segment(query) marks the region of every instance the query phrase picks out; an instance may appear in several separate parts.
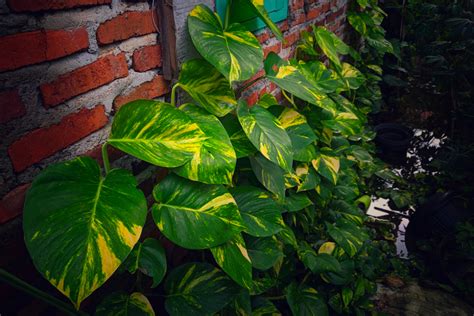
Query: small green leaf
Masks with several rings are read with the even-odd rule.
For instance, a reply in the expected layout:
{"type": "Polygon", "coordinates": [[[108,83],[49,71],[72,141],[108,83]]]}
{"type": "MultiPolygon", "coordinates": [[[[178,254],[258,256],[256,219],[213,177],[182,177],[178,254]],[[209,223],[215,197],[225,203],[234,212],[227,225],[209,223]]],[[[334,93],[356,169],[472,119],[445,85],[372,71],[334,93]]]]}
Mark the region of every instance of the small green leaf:
{"type": "Polygon", "coordinates": [[[112,126],[112,130],[108,143],[117,148],[140,159],[155,165],[166,167],[177,167],[192,159],[193,155],[199,151],[206,137],[198,125],[189,118],[186,114],[169,104],[157,101],[145,100],[137,100],[122,106],[115,116],[112,126]]]}
{"type": "Polygon", "coordinates": [[[222,118],[221,121],[222,124],[226,130],[236,154],[236,158],[241,158],[246,157],[257,152],[257,150],[250,141],[245,133],[242,128],[236,116],[229,114],[222,118]]]}
{"type": "Polygon", "coordinates": [[[271,301],[263,297],[255,297],[252,303],[252,316],[278,316],[282,315],[271,301]]]}
{"type": "Polygon", "coordinates": [[[351,65],[347,63],[342,63],[341,77],[345,85],[348,90],[355,90],[359,88],[365,81],[366,79],[365,77],[358,69],[351,65]]]}
{"type": "Polygon", "coordinates": [[[293,109],[285,108],[278,118],[280,122],[282,127],[286,130],[291,140],[294,152],[302,149],[316,141],[317,138],[311,127],[307,123],[306,119],[304,116],[293,109]]]}
{"type": "Polygon", "coordinates": [[[338,176],[338,172],[340,167],[340,162],[339,158],[328,153],[317,153],[316,159],[312,160],[312,164],[314,168],[319,174],[335,184],[337,183],[338,176]]]}
{"type": "Polygon", "coordinates": [[[296,173],[299,178],[301,179],[301,183],[299,184],[297,188],[297,192],[307,191],[310,190],[314,190],[321,182],[321,180],[314,169],[309,167],[308,164],[300,164],[296,169],[296,173]]]}
{"type": "Polygon", "coordinates": [[[178,175],[189,179],[209,184],[231,184],[236,162],[236,155],[233,147],[225,129],[217,118],[204,110],[192,104],[185,104],[179,108],[188,115],[198,126],[205,134],[207,138],[203,143],[199,151],[195,153],[190,161],[174,170],[178,175]]]}
{"type": "Polygon", "coordinates": [[[100,304],[97,308],[95,315],[98,316],[125,316],[129,315],[142,316],[154,316],[155,313],[148,299],[142,294],[138,292],[135,292],[130,295],[123,293],[114,293],[106,297],[100,304]]]}
{"type": "Polygon", "coordinates": [[[158,202],[153,205],[152,211],[155,222],[162,233],[169,239],[181,247],[192,249],[205,249],[219,245],[229,240],[244,228],[243,222],[234,199],[230,193],[221,185],[208,185],[187,180],[171,174],[159,183],[153,190],[154,199],[158,202]]]}
{"type": "Polygon", "coordinates": [[[292,164],[293,158],[291,141],[287,133],[278,120],[267,110],[257,105],[249,108],[245,101],[240,100],[238,105],[237,112],[239,121],[245,133],[254,146],[257,148],[264,157],[278,165],[283,169],[288,171],[292,169],[292,164]]]}
{"type": "Polygon", "coordinates": [[[346,287],[342,289],[342,299],[345,307],[348,307],[351,301],[352,301],[353,295],[353,291],[349,288],[346,287]]]}
{"type": "Polygon", "coordinates": [[[255,175],[261,184],[268,190],[276,195],[279,200],[284,200],[286,187],[285,182],[285,174],[284,170],[277,165],[268,160],[260,154],[249,157],[252,169],[255,175]]]}
{"type": "Polygon", "coordinates": [[[252,265],[247,251],[246,246],[241,234],[237,234],[232,239],[221,245],[211,248],[212,255],[218,264],[235,282],[248,289],[252,288],[252,265]]]}
{"type": "Polygon", "coordinates": [[[97,162],[89,157],[81,157],[70,161],[53,165],[47,168],[36,177],[26,195],[23,217],[23,227],[26,246],[37,269],[49,282],[70,299],[77,309],[81,302],[104,283],[115,271],[130,253],[140,237],[147,213],[147,204],[143,192],[136,188],[137,182],[128,170],[120,169],[113,169],[104,178],[97,162]]]}
{"type": "Polygon", "coordinates": [[[305,193],[298,193],[294,194],[291,194],[285,198],[285,210],[289,212],[296,212],[301,210],[311,205],[313,205],[313,203],[305,193]]]}
{"type": "Polygon", "coordinates": [[[255,36],[239,23],[231,24],[225,31],[222,25],[220,18],[205,5],[198,5],[188,14],[188,28],[190,35],[195,47],[202,56],[226,77],[229,82],[240,81],[246,80],[256,73],[260,66],[263,59],[263,50],[255,36]]]}
{"type": "Polygon", "coordinates": [[[311,162],[316,156],[316,147],[313,143],[299,150],[295,151],[294,155],[294,159],[295,161],[304,162],[311,162]]]}
{"type": "Polygon", "coordinates": [[[165,282],[164,288],[167,295],[165,302],[166,311],[172,316],[193,315],[211,315],[219,311],[237,296],[240,290],[238,286],[221,271],[209,264],[205,263],[187,263],[176,268],[169,274],[165,282]]]}
{"type": "Polygon", "coordinates": [[[300,245],[300,248],[298,254],[305,266],[310,269],[313,273],[318,274],[328,272],[337,272],[341,270],[340,264],[337,259],[329,254],[325,253],[316,253],[308,244],[304,243],[300,245]]]}
{"type": "Polygon", "coordinates": [[[237,104],[233,90],[226,78],[209,63],[202,59],[192,59],[182,64],[178,82],[179,86],[187,92],[198,104],[209,112],[217,116],[221,117],[234,110],[237,104]]]}
{"type": "Polygon", "coordinates": [[[249,236],[246,239],[248,253],[252,262],[253,267],[260,270],[267,270],[271,268],[277,261],[283,257],[283,253],[279,243],[275,237],[256,238],[249,236]]]}
{"type": "Polygon", "coordinates": [[[309,287],[305,285],[299,285],[294,282],[293,281],[285,290],[288,304],[294,316],[322,316],[329,315],[327,306],[323,299],[314,288],[309,287]]]}
{"type": "Polygon", "coordinates": [[[153,278],[152,288],[156,287],[162,280],[165,274],[166,274],[167,266],[165,251],[157,239],[147,238],[141,243],[137,244],[132,252],[127,259],[129,264],[128,267],[129,272],[134,273],[138,270],[144,274],[153,278]]]}
{"type": "Polygon", "coordinates": [[[328,30],[324,27],[320,26],[314,27],[313,25],[313,30],[315,37],[317,43],[323,52],[333,63],[339,67],[341,66],[338,53],[344,55],[349,53],[350,47],[341,40],[333,33],[328,30]]]}
{"type": "Polygon", "coordinates": [[[274,105],[278,105],[279,104],[277,100],[273,95],[268,93],[264,93],[264,94],[260,96],[258,101],[257,104],[262,107],[267,109],[268,108],[274,105]]]}
{"type": "Polygon", "coordinates": [[[268,193],[255,187],[247,186],[240,186],[229,190],[236,202],[246,227],[244,231],[250,235],[257,237],[267,237],[278,233],[284,225],[279,206],[271,197],[268,193]]]}
{"type": "Polygon", "coordinates": [[[360,249],[364,243],[368,238],[367,233],[363,229],[352,222],[343,218],[339,218],[335,224],[328,224],[328,233],[335,242],[344,249],[345,252],[352,258],[360,249]]]}

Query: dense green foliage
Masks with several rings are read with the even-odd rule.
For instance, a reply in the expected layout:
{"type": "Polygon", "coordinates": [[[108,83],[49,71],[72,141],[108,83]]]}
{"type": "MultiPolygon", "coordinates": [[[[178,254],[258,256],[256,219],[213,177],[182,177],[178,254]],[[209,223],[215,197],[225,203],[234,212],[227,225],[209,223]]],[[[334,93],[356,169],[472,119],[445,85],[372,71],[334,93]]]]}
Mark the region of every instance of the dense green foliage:
{"type": "MultiPolygon", "coordinates": [[[[323,26],[306,33],[295,58],[285,61],[273,53],[263,62],[263,51],[257,39],[240,25],[224,22],[206,6],[199,5],[189,15],[188,22],[191,39],[203,58],[187,61],[172,94],[172,104],[143,100],[135,101],[121,107],[114,120],[111,135],[105,146],[110,145],[153,165],[171,168],[169,175],[154,187],[153,219],[161,233],[173,243],[187,249],[200,250],[202,262],[188,262],[167,272],[166,257],[159,241],[149,238],[137,244],[143,227],[147,208],[142,194],[126,170],[110,168],[105,154],[105,175],[101,177],[98,165],[89,158],[79,158],[47,168],[33,183],[28,193],[25,211],[25,238],[34,263],[40,272],[78,307],[82,301],[110,277],[123,261],[127,270],[151,277],[156,288],[164,277],[165,309],[171,315],[210,315],[218,312],[224,315],[260,315],[269,314],[326,315],[331,312],[361,315],[371,310],[370,296],[376,291],[375,279],[389,268],[389,256],[382,251],[385,242],[373,240],[373,232],[365,226],[367,181],[381,168],[372,157],[374,132],[367,126],[367,114],[380,103],[381,59],[392,47],[380,26],[384,13],[374,0],[359,0],[351,10],[349,21],[360,35],[356,51],[323,26]],[[236,100],[231,84],[250,78],[263,65],[265,69],[265,77],[283,90],[289,106],[282,105],[271,95],[263,95],[256,105],[249,107],[243,99],[236,100]],[[177,87],[185,90],[196,104],[186,104],[176,107],[175,96],[177,87]]],[[[98,314],[111,314],[119,309],[149,315],[153,314],[147,299],[141,293],[126,294],[118,293],[107,298],[97,309],[98,314]]],[[[267,16],[260,1],[249,1],[262,17],[267,16]]],[[[265,19],[273,31],[278,29],[269,20],[265,19]]]]}

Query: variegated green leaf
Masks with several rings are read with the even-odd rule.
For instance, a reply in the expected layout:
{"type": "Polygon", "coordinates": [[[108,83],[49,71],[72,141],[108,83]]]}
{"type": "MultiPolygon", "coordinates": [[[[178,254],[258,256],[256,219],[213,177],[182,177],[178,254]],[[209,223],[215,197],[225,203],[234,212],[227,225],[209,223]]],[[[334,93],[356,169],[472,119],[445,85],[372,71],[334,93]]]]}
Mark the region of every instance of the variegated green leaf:
{"type": "Polygon", "coordinates": [[[337,183],[338,176],[338,172],[340,167],[340,161],[338,157],[334,156],[329,153],[324,153],[318,152],[316,158],[312,162],[313,167],[319,174],[335,184],[337,183]]]}
{"type": "Polygon", "coordinates": [[[246,246],[241,234],[237,234],[232,239],[221,245],[211,248],[213,256],[219,266],[236,282],[245,288],[250,289],[252,285],[252,265],[247,251],[246,246]]]}
{"type": "Polygon", "coordinates": [[[138,316],[154,316],[155,313],[148,299],[142,294],[138,292],[135,292],[130,295],[123,293],[116,293],[112,294],[105,298],[97,308],[95,315],[98,316],[127,316],[131,315],[138,316]]]}
{"type": "Polygon", "coordinates": [[[357,135],[361,133],[363,128],[363,124],[359,120],[357,116],[350,112],[339,112],[333,119],[329,120],[322,120],[323,126],[330,128],[333,130],[338,132],[344,136],[349,137],[347,136],[357,135]]]}
{"type": "Polygon", "coordinates": [[[179,108],[186,113],[198,126],[205,134],[207,138],[203,143],[199,151],[195,153],[190,161],[179,167],[173,170],[179,175],[188,179],[209,184],[231,184],[236,162],[236,155],[226,131],[219,120],[214,116],[192,104],[185,104],[179,108]]]}
{"type": "Polygon", "coordinates": [[[277,235],[278,239],[282,241],[285,244],[291,245],[292,247],[296,249],[298,246],[296,237],[292,229],[288,226],[284,226],[283,230],[278,233],[277,235]]]}
{"type": "Polygon", "coordinates": [[[296,212],[301,210],[313,204],[313,203],[306,194],[307,193],[295,193],[291,194],[290,192],[290,195],[286,197],[285,202],[285,210],[289,212],[296,212]]]}
{"type": "Polygon", "coordinates": [[[174,269],[167,278],[164,285],[167,296],[165,303],[166,310],[171,316],[194,315],[203,316],[212,315],[224,308],[231,300],[239,294],[240,288],[221,271],[209,264],[205,263],[188,263],[174,269]]]}
{"type": "Polygon", "coordinates": [[[221,72],[230,82],[246,80],[256,73],[260,66],[263,59],[263,50],[255,36],[238,23],[231,24],[225,31],[219,17],[206,6],[202,5],[198,5],[188,14],[188,29],[195,47],[204,58],[221,72]]]}
{"type": "Polygon", "coordinates": [[[165,250],[161,245],[158,240],[151,238],[147,238],[141,243],[137,244],[127,259],[128,267],[129,272],[134,273],[138,270],[142,273],[153,278],[152,288],[156,287],[162,280],[165,274],[166,274],[167,266],[165,250]]]}
{"type": "Polygon", "coordinates": [[[315,289],[305,285],[299,285],[293,282],[285,289],[287,301],[294,316],[324,316],[329,315],[328,309],[326,304],[324,300],[318,293],[315,289]]]}
{"type": "Polygon", "coordinates": [[[309,82],[311,82],[316,89],[324,93],[329,93],[336,92],[340,89],[344,88],[344,83],[339,77],[336,72],[326,68],[326,67],[322,62],[316,61],[310,61],[305,63],[300,61],[298,64],[298,69],[309,82]]]}
{"type": "Polygon", "coordinates": [[[293,158],[291,141],[287,133],[278,120],[267,110],[257,105],[252,107],[248,107],[245,101],[239,101],[237,109],[237,113],[239,121],[245,133],[254,146],[257,148],[264,157],[288,171],[292,169],[292,164],[293,158]]]}
{"type": "Polygon", "coordinates": [[[348,90],[355,90],[359,88],[365,81],[366,80],[364,75],[356,68],[350,64],[346,63],[342,63],[341,78],[343,81],[345,85],[348,90]]]}
{"type": "Polygon", "coordinates": [[[260,270],[267,270],[271,268],[277,261],[283,257],[281,246],[275,236],[262,238],[247,236],[246,243],[248,251],[253,267],[260,270]]]}
{"type": "Polygon", "coordinates": [[[237,104],[233,90],[226,78],[209,63],[202,59],[194,59],[185,62],[182,66],[178,82],[179,86],[187,92],[198,104],[209,112],[217,116],[221,117],[234,110],[237,104]]]}
{"type": "Polygon", "coordinates": [[[261,18],[270,29],[275,36],[279,41],[284,41],[284,39],[282,34],[280,30],[274,23],[268,14],[264,6],[264,0],[245,0],[246,2],[250,4],[257,16],[261,18]]]}
{"type": "Polygon", "coordinates": [[[303,61],[298,62],[293,60],[285,61],[273,52],[268,55],[264,65],[267,78],[279,86],[279,87],[301,99],[310,103],[326,109],[334,109],[336,106],[334,102],[328,97],[324,91],[324,85],[318,88],[317,81],[313,76],[305,77],[311,73],[310,66],[306,66],[303,61]],[[303,67],[306,71],[301,71],[303,67]]]}
{"type": "Polygon", "coordinates": [[[316,157],[316,154],[317,150],[315,145],[314,144],[310,144],[305,147],[297,151],[295,151],[294,156],[294,160],[296,161],[309,163],[310,162],[316,157]]]}
{"type": "Polygon", "coordinates": [[[368,238],[368,234],[364,231],[362,227],[358,226],[351,221],[343,218],[339,218],[335,224],[327,224],[328,228],[328,233],[331,237],[339,246],[343,248],[346,253],[351,257],[352,257],[359,251],[363,244],[368,238]]]}
{"type": "Polygon", "coordinates": [[[252,303],[252,316],[280,316],[282,315],[273,303],[269,300],[263,297],[255,297],[252,303]]]}
{"type": "Polygon", "coordinates": [[[140,159],[155,165],[166,167],[177,167],[189,161],[200,149],[206,137],[197,124],[190,119],[187,115],[169,104],[157,101],[145,100],[137,100],[122,106],[119,111],[115,116],[110,137],[108,143],[117,148],[140,159]]]}
{"type": "Polygon", "coordinates": [[[264,93],[264,94],[260,96],[257,102],[257,104],[264,108],[268,108],[274,105],[278,105],[279,104],[277,100],[273,95],[268,93],[264,93]]]}
{"type": "Polygon", "coordinates": [[[340,264],[338,260],[333,256],[329,254],[325,253],[316,253],[307,243],[303,242],[300,246],[298,250],[298,255],[304,265],[314,273],[317,274],[329,272],[337,272],[341,270],[340,264]]]}
{"type": "Polygon", "coordinates": [[[229,114],[222,118],[221,121],[222,124],[226,130],[236,154],[236,158],[241,158],[246,157],[252,154],[257,152],[257,150],[250,141],[247,136],[244,132],[236,116],[229,114]]]}
{"type": "Polygon", "coordinates": [[[278,205],[271,197],[268,193],[263,190],[250,186],[240,186],[230,190],[237,204],[246,227],[244,231],[249,234],[256,237],[265,237],[273,235],[280,231],[284,225],[281,215],[281,211],[278,205]]]}
{"type": "Polygon", "coordinates": [[[345,55],[349,53],[350,47],[347,45],[333,33],[328,30],[324,27],[320,26],[314,27],[313,25],[313,32],[315,36],[316,42],[323,52],[333,63],[339,67],[342,67],[339,58],[339,54],[345,55]]]}
{"type": "Polygon", "coordinates": [[[268,160],[260,154],[258,154],[249,157],[251,167],[255,175],[261,184],[268,190],[276,195],[279,200],[283,200],[284,199],[286,187],[285,174],[284,170],[277,165],[268,160]]]}
{"type": "Polygon", "coordinates": [[[297,191],[298,192],[307,191],[309,190],[313,190],[320,184],[321,180],[314,169],[315,168],[310,168],[308,164],[300,164],[296,169],[296,173],[299,178],[300,176],[301,182],[299,186],[298,184],[297,191]]]}
{"type": "Polygon", "coordinates": [[[298,151],[313,143],[317,138],[311,127],[307,123],[306,119],[304,116],[293,109],[289,108],[285,108],[278,118],[280,122],[282,127],[286,130],[291,140],[294,151],[298,151]]]}
{"type": "Polygon", "coordinates": [[[26,245],[36,267],[45,278],[72,301],[77,309],[83,300],[104,283],[114,272],[130,253],[140,236],[147,212],[146,200],[142,192],[136,188],[137,182],[128,171],[121,169],[113,169],[106,177],[102,177],[99,166],[93,158],[83,157],[71,161],[50,166],[36,177],[26,196],[23,220],[23,226],[26,245]]]}
{"type": "Polygon", "coordinates": [[[173,242],[182,247],[192,249],[202,249],[214,247],[229,240],[235,235],[243,230],[244,226],[235,201],[231,194],[222,185],[208,185],[187,180],[172,174],[158,184],[153,190],[153,194],[157,202],[153,207],[152,211],[155,222],[162,233],[173,242]]]}

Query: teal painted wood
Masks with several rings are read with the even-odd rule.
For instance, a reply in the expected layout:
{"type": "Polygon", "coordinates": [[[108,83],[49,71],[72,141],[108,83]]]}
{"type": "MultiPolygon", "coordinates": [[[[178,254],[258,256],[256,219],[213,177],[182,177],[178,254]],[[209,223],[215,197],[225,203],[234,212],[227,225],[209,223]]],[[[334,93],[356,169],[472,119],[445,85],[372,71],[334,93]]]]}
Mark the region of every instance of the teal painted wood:
{"type": "MultiPolygon", "coordinates": [[[[233,10],[231,18],[231,22],[238,22],[243,24],[249,31],[255,31],[266,27],[265,23],[259,18],[256,15],[245,1],[239,0],[233,0],[233,8],[240,8],[237,10],[233,10]]],[[[265,0],[265,8],[273,22],[279,22],[285,20],[288,15],[288,0],[265,0]]],[[[216,0],[216,10],[222,21],[224,21],[225,13],[228,0],[216,0]]]]}

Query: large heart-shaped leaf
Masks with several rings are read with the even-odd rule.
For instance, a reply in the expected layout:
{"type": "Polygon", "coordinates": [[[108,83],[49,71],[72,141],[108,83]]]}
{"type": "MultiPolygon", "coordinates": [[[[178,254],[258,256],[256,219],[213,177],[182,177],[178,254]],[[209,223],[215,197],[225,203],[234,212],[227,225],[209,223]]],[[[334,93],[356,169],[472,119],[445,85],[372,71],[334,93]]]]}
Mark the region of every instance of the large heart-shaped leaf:
{"type": "Polygon", "coordinates": [[[190,119],[187,115],[169,104],[157,101],[145,100],[137,100],[122,106],[119,111],[115,116],[110,137],[108,143],[117,148],[140,159],[155,165],[166,167],[177,167],[189,161],[200,149],[206,137],[197,124],[190,119]]]}
{"type": "Polygon", "coordinates": [[[186,113],[198,126],[205,134],[207,138],[203,143],[200,150],[194,154],[191,160],[183,165],[173,170],[178,174],[191,180],[211,184],[231,184],[236,162],[236,155],[226,131],[219,120],[214,116],[192,104],[185,104],[179,108],[186,113]]]}
{"type": "Polygon", "coordinates": [[[275,236],[262,238],[247,236],[246,241],[248,251],[253,267],[260,270],[266,270],[271,268],[277,261],[283,257],[283,253],[281,249],[281,246],[275,236]]]}
{"type": "Polygon", "coordinates": [[[296,173],[299,178],[300,176],[301,182],[297,188],[297,192],[307,191],[309,190],[313,190],[320,184],[321,180],[314,169],[315,168],[309,168],[311,167],[307,164],[300,164],[296,169],[296,173]]]}
{"type": "Polygon", "coordinates": [[[224,116],[235,108],[237,103],[234,92],[226,78],[209,63],[202,59],[193,59],[183,63],[178,82],[179,86],[187,92],[198,104],[209,112],[220,117],[224,116]]]}
{"type": "Polygon", "coordinates": [[[252,265],[247,251],[246,246],[241,234],[237,234],[232,239],[221,245],[211,248],[212,255],[218,264],[232,279],[245,288],[250,289],[252,285],[252,265]]]}
{"type": "Polygon", "coordinates": [[[259,181],[265,188],[276,195],[279,200],[284,200],[286,187],[285,182],[285,174],[284,170],[277,165],[273,163],[258,153],[258,154],[249,157],[250,162],[252,170],[259,181]]]}
{"type": "Polygon", "coordinates": [[[221,72],[230,82],[246,80],[250,78],[260,68],[263,58],[263,50],[255,36],[244,28],[241,24],[237,23],[230,25],[225,31],[218,16],[207,7],[203,5],[198,5],[189,13],[188,20],[188,28],[190,35],[195,47],[204,58],[221,72]]]}
{"type": "Polygon", "coordinates": [[[281,211],[278,205],[271,197],[268,193],[263,190],[250,186],[240,186],[230,190],[237,204],[246,227],[244,231],[249,234],[256,237],[267,237],[275,234],[282,230],[284,223],[281,215],[281,211]]]}
{"type": "Polygon", "coordinates": [[[348,63],[342,63],[341,78],[343,81],[345,85],[348,90],[355,90],[359,88],[365,81],[366,79],[364,75],[356,68],[348,63]]]}
{"type": "Polygon", "coordinates": [[[318,274],[328,272],[337,272],[341,270],[340,264],[338,260],[334,257],[329,254],[325,253],[317,253],[306,243],[302,243],[298,251],[298,254],[305,266],[310,269],[313,273],[318,274]]]}
{"type": "Polygon", "coordinates": [[[95,316],[125,316],[129,315],[140,316],[154,316],[155,313],[148,299],[142,294],[138,292],[135,292],[130,295],[123,293],[114,293],[105,298],[96,309],[95,316]]]}
{"type": "Polygon", "coordinates": [[[83,300],[104,283],[114,272],[130,253],[140,236],[147,212],[146,200],[143,193],[136,186],[136,180],[128,171],[121,169],[113,169],[106,177],[102,177],[99,166],[91,157],[81,157],[71,161],[50,166],[36,177],[26,196],[23,220],[23,226],[26,245],[36,267],[45,278],[72,301],[77,308],[83,300]]]}
{"type": "Polygon", "coordinates": [[[137,244],[127,259],[129,272],[134,273],[138,270],[142,273],[153,278],[152,288],[156,287],[162,280],[165,274],[166,274],[167,266],[165,250],[161,245],[158,240],[151,238],[147,238],[141,243],[137,244]]]}
{"type": "Polygon", "coordinates": [[[287,301],[294,316],[322,316],[329,315],[328,309],[326,304],[322,297],[318,293],[315,289],[305,285],[298,285],[297,283],[293,282],[285,289],[287,301]]]}
{"type": "Polygon", "coordinates": [[[179,246],[191,249],[201,249],[210,248],[222,244],[244,229],[243,222],[234,199],[230,193],[221,185],[208,185],[187,180],[172,174],[158,184],[153,191],[153,195],[158,203],[154,204],[152,212],[155,222],[164,235],[179,246]]]}
{"type": "MultiPolygon", "coordinates": [[[[260,19],[261,18],[270,29],[278,40],[280,41],[284,41],[284,40],[283,36],[280,30],[274,23],[270,17],[264,6],[264,1],[260,0],[245,0],[245,2],[249,3],[254,10],[253,10],[257,15],[260,19]]],[[[239,3],[239,0],[235,2],[239,3]]]]}
{"type": "Polygon", "coordinates": [[[321,87],[318,87],[318,79],[314,78],[312,72],[311,67],[306,65],[303,61],[298,62],[293,60],[285,61],[276,54],[271,52],[265,61],[264,65],[267,78],[284,90],[305,101],[323,108],[332,110],[337,106],[324,92],[327,88],[325,84],[321,84],[321,87]]]}
{"type": "Polygon", "coordinates": [[[166,310],[171,316],[194,315],[212,315],[219,311],[235,297],[239,294],[239,287],[221,271],[209,264],[205,263],[188,263],[174,269],[167,278],[164,285],[167,295],[165,303],[166,310]]]}
{"type": "Polygon", "coordinates": [[[267,110],[260,106],[256,105],[252,107],[248,107],[245,101],[240,100],[237,109],[238,119],[245,133],[254,146],[257,148],[264,157],[288,171],[292,169],[292,164],[293,158],[291,141],[287,133],[278,120],[267,110]]]}
{"type": "Polygon", "coordinates": [[[304,116],[293,109],[289,108],[285,108],[278,118],[280,122],[282,127],[286,130],[291,140],[294,152],[301,150],[310,144],[314,142],[317,138],[311,127],[307,123],[306,119],[304,116]]]}

